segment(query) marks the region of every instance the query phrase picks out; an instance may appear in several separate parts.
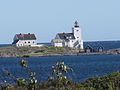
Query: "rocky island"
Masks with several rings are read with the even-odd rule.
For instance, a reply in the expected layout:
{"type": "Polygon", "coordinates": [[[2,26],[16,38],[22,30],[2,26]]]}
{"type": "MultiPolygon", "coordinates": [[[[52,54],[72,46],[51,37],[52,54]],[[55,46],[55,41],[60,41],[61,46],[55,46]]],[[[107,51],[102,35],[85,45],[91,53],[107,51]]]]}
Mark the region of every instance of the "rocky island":
{"type": "Polygon", "coordinates": [[[80,50],[75,48],[61,47],[55,47],[49,46],[45,46],[43,47],[1,47],[0,50],[0,57],[14,57],[29,56],[56,56],[71,55],[77,55],[78,54],[80,50]]]}
{"type": "Polygon", "coordinates": [[[60,56],[71,55],[69,56],[74,55],[104,55],[102,54],[113,55],[120,54],[120,49],[116,49],[100,52],[84,53],[84,52],[77,48],[61,47],[43,46],[45,47],[1,47],[0,50],[0,57],[17,57],[28,56],[32,57],[33,56],[60,56]]]}

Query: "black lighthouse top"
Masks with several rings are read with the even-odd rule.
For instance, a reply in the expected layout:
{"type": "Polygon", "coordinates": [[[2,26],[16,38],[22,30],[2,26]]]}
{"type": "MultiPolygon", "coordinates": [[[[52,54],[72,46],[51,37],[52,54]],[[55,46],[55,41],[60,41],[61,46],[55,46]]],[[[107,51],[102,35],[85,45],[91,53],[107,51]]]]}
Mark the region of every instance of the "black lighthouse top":
{"type": "Polygon", "coordinates": [[[75,22],[74,25],[75,23],[74,27],[79,27],[78,22],[76,20],[75,22]]]}

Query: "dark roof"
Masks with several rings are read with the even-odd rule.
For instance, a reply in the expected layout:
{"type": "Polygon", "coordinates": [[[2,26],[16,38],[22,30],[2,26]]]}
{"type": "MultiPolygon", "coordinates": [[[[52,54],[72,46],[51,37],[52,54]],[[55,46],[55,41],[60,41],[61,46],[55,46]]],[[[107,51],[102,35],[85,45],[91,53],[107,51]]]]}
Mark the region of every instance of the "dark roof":
{"type": "Polygon", "coordinates": [[[85,52],[93,52],[95,50],[90,46],[89,45],[84,48],[85,52]],[[88,51],[89,50],[91,51],[88,51]]]}
{"type": "Polygon", "coordinates": [[[84,43],[84,48],[88,47],[88,46],[94,49],[103,48],[104,48],[103,45],[94,43],[90,42],[92,43],[87,44],[89,43],[84,43]]]}
{"type": "Polygon", "coordinates": [[[16,44],[19,40],[15,40],[12,44],[16,44]]]}
{"type": "Polygon", "coordinates": [[[94,46],[90,45],[86,45],[88,46],[84,46],[85,52],[88,48],[89,50],[90,48],[91,52],[99,52],[99,48],[100,49],[104,50],[104,47],[100,45],[99,46],[95,45],[97,46],[93,45],[94,46]]]}
{"type": "Polygon", "coordinates": [[[61,39],[65,39],[66,40],[71,39],[75,39],[74,34],[72,33],[58,33],[58,34],[60,38],[61,39]]]}
{"type": "Polygon", "coordinates": [[[76,22],[75,20],[75,24],[74,27],[79,27],[77,20],[76,22]]]}
{"type": "Polygon", "coordinates": [[[86,49],[92,49],[94,48],[89,45],[84,48],[86,49]]]}
{"type": "Polygon", "coordinates": [[[16,34],[16,35],[19,41],[20,40],[36,40],[36,38],[34,34],[27,33],[29,34],[16,34]]]}

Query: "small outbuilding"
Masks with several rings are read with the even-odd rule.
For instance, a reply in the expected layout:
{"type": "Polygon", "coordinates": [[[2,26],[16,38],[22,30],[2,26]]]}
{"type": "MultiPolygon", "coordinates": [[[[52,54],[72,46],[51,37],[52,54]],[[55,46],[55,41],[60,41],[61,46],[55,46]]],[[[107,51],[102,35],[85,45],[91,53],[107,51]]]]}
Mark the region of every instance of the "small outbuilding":
{"type": "Polygon", "coordinates": [[[95,46],[93,47],[89,45],[87,47],[86,45],[84,49],[85,53],[96,52],[103,52],[104,51],[104,47],[102,46],[95,46]]]}
{"type": "Polygon", "coordinates": [[[88,53],[93,52],[93,48],[90,46],[86,46],[84,49],[85,53],[88,53]]]}
{"type": "Polygon", "coordinates": [[[97,49],[97,52],[103,52],[104,48],[103,46],[99,46],[97,49]]]}

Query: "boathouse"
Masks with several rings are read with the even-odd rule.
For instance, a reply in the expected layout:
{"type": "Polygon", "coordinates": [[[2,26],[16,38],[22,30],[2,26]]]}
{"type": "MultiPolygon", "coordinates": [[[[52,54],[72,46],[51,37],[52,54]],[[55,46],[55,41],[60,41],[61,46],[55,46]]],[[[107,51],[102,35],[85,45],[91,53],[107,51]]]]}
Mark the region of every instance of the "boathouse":
{"type": "Polygon", "coordinates": [[[87,47],[86,45],[84,49],[85,53],[96,52],[103,52],[104,51],[104,47],[102,46],[98,46],[94,47],[96,46],[93,47],[89,45],[87,45],[87,47]]]}

